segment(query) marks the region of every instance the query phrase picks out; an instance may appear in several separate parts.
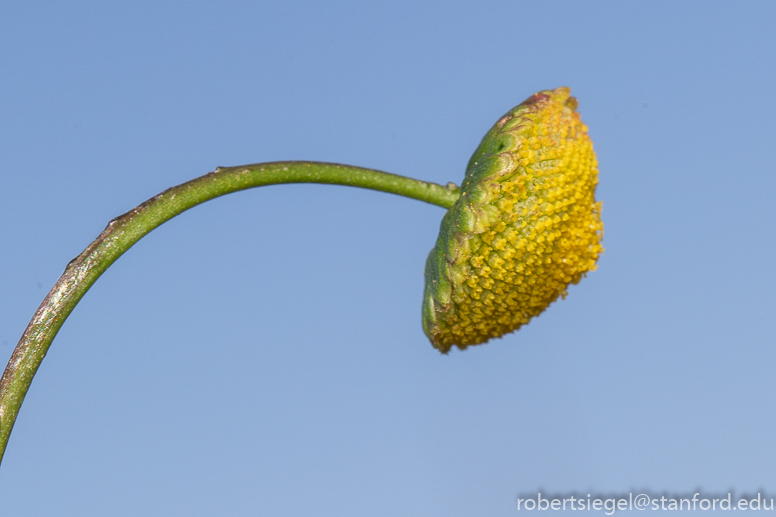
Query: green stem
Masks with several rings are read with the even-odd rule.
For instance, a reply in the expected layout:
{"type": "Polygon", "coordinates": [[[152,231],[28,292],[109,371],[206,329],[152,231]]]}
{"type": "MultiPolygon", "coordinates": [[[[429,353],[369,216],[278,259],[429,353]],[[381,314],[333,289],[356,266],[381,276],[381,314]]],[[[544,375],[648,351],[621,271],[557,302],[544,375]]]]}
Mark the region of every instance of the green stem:
{"type": "Polygon", "coordinates": [[[201,203],[226,194],[255,187],[275,184],[302,183],[336,184],[370,189],[396,194],[449,208],[459,196],[459,189],[450,183],[448,187],[369,169],[343,165],[314,162],[275,162],[225,168],[219,168],[215,171],[167,190],[111,221],[100,235],[81,254],[68,264],[64,272],[38,308],[16,347],[0,381],[0,463],[17,415],[33,378],[54,338],[68,316],[83,296],[106,269],[134,244],[156,227],[183,212],[201,203]]]}

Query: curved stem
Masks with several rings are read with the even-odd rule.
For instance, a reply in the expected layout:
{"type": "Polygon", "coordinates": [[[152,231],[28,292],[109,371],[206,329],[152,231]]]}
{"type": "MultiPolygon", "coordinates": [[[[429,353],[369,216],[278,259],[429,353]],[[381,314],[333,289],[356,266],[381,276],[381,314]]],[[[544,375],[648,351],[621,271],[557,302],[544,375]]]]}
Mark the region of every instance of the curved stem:
{"type": "Polygon", "coordinates": [[[108,267],[133,245],[152,230],[173,217],[201,203],[226,194],[259,186],[290,183],[315,183],[344,185],[382,191],[420,200],[446,208],[450,208],[459,195],[459,189],[453,185],[443,186],[374,170],[344,165],[314,162],[273,162],[234,167],[222,168],[180,185],[170,188],[110,222],[105,229],[81,254],[68,264],[64,272],[38,308],[16,347],[0,381],[0,463],[17,415],[34,376],[55,336],[70,313],[87,291],[108,267]]]}

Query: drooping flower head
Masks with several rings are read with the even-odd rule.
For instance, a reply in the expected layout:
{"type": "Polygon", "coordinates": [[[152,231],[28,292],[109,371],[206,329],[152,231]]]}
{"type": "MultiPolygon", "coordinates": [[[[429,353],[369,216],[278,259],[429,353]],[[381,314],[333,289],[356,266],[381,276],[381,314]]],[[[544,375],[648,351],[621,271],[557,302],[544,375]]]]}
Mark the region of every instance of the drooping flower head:
{"type": "Polygon", "coordinates": [[[602,241],[601,203],[594,200],[598,177],[597,162],[587,130],[576,111],[577,103],[567,87],[537,93],[504,115],[485,136],[468,164],[459,199],[443,218],[439,238],[426,263],[423,314],[424,330],[434,346],[446,354],[454,344],[462,349],[514,331],[539,314],[560,296],[566,298],[568,284],[577,284],[587,272],[596,270],[596,261],[603,251],[602,241]]]}

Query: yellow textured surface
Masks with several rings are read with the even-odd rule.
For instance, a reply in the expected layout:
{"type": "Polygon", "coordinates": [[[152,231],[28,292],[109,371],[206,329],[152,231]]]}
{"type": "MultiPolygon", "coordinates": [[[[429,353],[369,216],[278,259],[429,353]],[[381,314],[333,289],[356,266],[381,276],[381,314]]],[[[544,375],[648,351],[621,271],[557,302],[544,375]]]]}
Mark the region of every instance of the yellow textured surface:
{"type": "Polygon", "coordinates": [[[453,345],[464,348],[516,330],[542,311],[560,296],[565,298],[568,284],[576,284],[587,272],[596,270],[596,262],[603,250],[601,243],[603,227],[600,217],[601,205],[594,196],[598,178],[597,160],[586,128],[575,111],[576,103],[567,87],[538,93],[503,117],[486,136],[469,165],[461,197],[443,222],[443,231],[429,261],[439,260],[438,273],[450,287],[447,293],[438,293],[436,279],[430,286],[427,272],[425,329],[435,346],[446,353],[453,345]]]}

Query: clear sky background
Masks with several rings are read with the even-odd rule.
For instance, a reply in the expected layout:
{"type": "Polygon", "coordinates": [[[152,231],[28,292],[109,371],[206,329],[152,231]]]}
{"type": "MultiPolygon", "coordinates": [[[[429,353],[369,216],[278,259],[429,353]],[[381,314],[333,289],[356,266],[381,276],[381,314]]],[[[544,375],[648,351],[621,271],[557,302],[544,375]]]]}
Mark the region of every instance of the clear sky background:
{"type": "Polygon", "coordinates": [[[439,182],[461,182],[467,160],[484,134],[503,113],[538,90],[570,85],[598,152],[606,251],[597,270],[523,330],[483,346],[442,356],[425,340],[420,321],[424,261],[436,238],[443,209],[391,195],[342,187],[299,185],[269,187],[230,195],[197,207],[153,232],[119,260],[83,299],[57,337],[24,403],[0,472],[0,516],[512,516],[517,494],[528,492],[729,491],[776,490],[776,214],[776,100],[776,4],[769,2],[509,2],[78,1],[0,3],[0,358],[4,364],[35,309],[66,266],[112,219],[162,190],[220,166],[289,159],[343,162],[439,182]]]}

